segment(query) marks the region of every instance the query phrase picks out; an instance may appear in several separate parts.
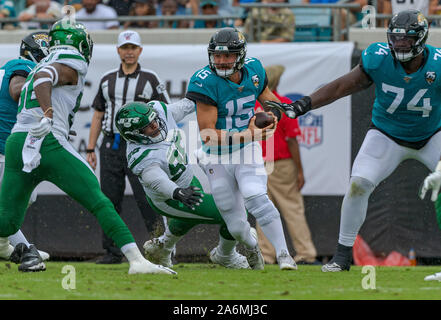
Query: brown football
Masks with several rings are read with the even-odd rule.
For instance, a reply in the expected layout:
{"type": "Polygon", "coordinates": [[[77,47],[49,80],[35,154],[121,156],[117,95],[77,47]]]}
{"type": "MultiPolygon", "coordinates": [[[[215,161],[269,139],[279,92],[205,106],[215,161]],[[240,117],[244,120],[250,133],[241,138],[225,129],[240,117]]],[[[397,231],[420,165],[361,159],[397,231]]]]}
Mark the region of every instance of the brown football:
{"type": "Polygon", "coordinates": [[[256,127],[261,128],[267,127],[267,126],[271,125],[274,121],[273,117],[268,113],[266,112],[259,112],[255,114],[256,118],[255,119],[255,123],[256,127]]]}

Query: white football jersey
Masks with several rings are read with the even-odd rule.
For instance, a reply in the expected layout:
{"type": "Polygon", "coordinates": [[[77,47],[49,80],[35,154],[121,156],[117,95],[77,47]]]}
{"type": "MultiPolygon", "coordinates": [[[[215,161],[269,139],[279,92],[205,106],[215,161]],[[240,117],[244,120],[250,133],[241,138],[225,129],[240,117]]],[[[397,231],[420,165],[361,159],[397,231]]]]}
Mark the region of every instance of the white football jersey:
{"type": "MultiPolygon", "coordinates": [[[[193,172],[188,164],[185,141],[183,138],[182,130],[178,128],[177,123],[188,114],[194,111],[194,103],[189,100],[185,99],[177,103],[168,105],[162,102],[156,101],[149,103],[153,103],[153,108],[157,111],[160,118],[166,123],[167,129],[167,138],[161,142],[147,145],[130,142],[127,143],[127,148],[126,152],[129,167],[135,175],[141,176],[144,169],[149,168],[153,165],[159,165],[162,170],[166,173],[169,179],[181,187],[187,187],[191,182],[193,178],[193,172]]],[[[153,189],[144,186],[145,193],[154,201],[164,200],[164,195],[153,189]]]]}
{"type": "Polygon", "coordinates": [[[429,11],[430,0],[391,0],[392,12],[392,14],[396,14],[402,11],[408,10],[412,9],[420,11],[423,15],[427,16],[429,11]]]}
{"type": "Polygon", "coordinates": [[[19,102],[17,122],[11,132],[20,132],[27,131],[31,128],[37,125],[40,120],[43,116],[43,112],[36,97],[33,86],[34,82],[34,75],[40,70],[46,66],[55,63],[65,64],[78,72],[78,81],[76,85],[71,85],[57,86],[52,87],[52,92],[51,96],[54,122],[52,130],[53,133],[68,137],[69,131],[73,123],[75,114],[79,109],[88,68],[88,64],[82,55],[76,50],[64,47],[61,47],[54,50],[36,66],[29,75],[23,87],[19,102]]]}

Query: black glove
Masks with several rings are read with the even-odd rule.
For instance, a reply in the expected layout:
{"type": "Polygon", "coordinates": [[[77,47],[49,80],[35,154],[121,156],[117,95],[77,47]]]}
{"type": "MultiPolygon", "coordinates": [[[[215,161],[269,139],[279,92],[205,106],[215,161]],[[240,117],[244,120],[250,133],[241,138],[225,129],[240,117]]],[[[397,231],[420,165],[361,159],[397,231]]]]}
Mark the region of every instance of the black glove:
{"type": "Polygon", "coordinates": [[[279,121],[281,117],[281,112],[285,113],[289,118],[296,118],[300,116],[305,114],[312,109],[311,102],[311,98],[308,96],[304,96],[304,97],[290,104],[284,103],[280,103],[273,101],[265,101],[266,106],[271,108],[271,110],[278,118],[279,121]]]}
{"type": "Polygon", "coordinates": [[[192,186],[190,186],[186,188],[176,188],[173,193],[173,199],[177,200],[184,204],[186,206],[193,210],[195,209],[194,205],[199,205],[202,201],[203,196],[199,188],[192,186]]]}

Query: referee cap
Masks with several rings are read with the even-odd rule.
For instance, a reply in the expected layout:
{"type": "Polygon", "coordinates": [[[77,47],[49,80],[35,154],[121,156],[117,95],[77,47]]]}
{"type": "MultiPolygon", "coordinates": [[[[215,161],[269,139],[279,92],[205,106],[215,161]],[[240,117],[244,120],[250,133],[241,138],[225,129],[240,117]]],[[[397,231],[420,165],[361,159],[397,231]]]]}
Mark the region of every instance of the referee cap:
{"type": "Polygon", "coordinates": [[[141,39],[139,34],[138,33],[138,32],[130,30],[127,30],[120,33],[118,39],[118,48],[124,45],[129,43],[138,46],[142,46],[141,43],[141,39]]]}

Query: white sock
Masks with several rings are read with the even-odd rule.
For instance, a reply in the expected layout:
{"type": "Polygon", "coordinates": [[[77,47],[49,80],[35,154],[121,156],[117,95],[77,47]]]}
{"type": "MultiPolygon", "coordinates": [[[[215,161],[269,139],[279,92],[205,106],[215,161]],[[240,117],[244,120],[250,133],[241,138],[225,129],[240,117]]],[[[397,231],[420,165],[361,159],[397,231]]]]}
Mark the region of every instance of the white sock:
{"type": "Polygon", "coordinates": [[[146,260],[142,255],[137,246],[135,242],[134,242],[126,244],[122,248],[121,246],[121,251],[125,256],[129,262],[129,263],[134,262],[141,262],[144,260],[146,260]]]}
{"type": "Polygon", "coordinates": [[[176,243],[184,236],[176,236],[172,234],[168,228],[167,228],[164,234],[159,237],[159,241],[164,243],[164,249],[168,250],[169,251],[173,251],[176,245],[176,243]]]}
{"type": "Polygon", "coordinates": [[[266,238],[270,241],[276,252],[276,256],[279,256],[283,250],[284,251],[289,252],[287,246],[280,217],[275,219],[274,219],[269,223],[260,226],[266,238]]]}
{"type": "Polygon", "coordinates": [[[347,192],[344,197],[341,210],[341,216],[339,238],[338,242],[343,245],[349,247],[353,246],[357,235],[361,227],[365,220],[367,211],[369,198],[371,194],[375,189],[375,185],[368,180],[360,177],[351,177],[349,190],[347,192]]]}
{"type": "Polygon", "coordinates": [[[228,240],[220,236],[219,239],[219,243],[217,249],[217,250],[220,255],[227,256],[232,255],[238,242],[235,240],[228,240]]]}
{"type": "Polygon", "coordinates": [[[16,233],[8,237],[10,243],[14,248],[17,244],[22,243],[24,243],[28,248],[30,245],[30,244],[25,237],[21,231],[22,230],[18,230],[16,233]]]}

